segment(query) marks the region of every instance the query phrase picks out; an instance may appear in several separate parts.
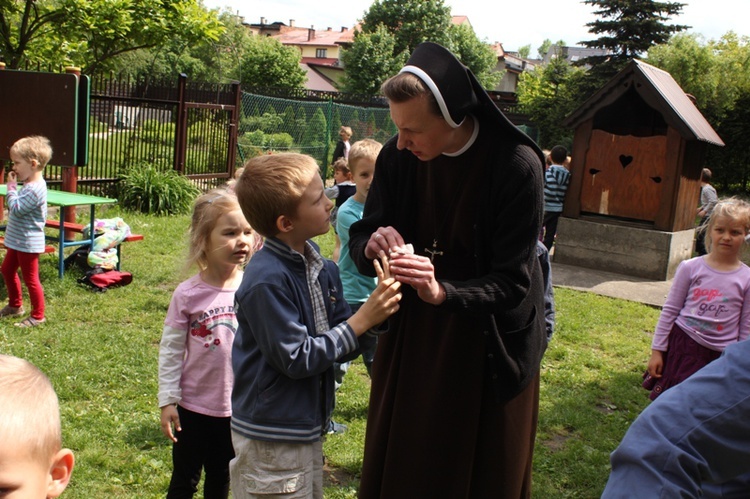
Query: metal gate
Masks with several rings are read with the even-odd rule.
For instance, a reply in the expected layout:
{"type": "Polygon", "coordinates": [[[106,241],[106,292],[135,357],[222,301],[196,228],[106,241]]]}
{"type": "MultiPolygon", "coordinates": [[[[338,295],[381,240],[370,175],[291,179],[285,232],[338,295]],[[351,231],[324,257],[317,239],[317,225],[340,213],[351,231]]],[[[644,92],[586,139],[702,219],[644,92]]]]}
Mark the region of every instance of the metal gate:
{"type": "MultiPolygon", "coordinates": [[[[122,173],[143,164],[153,165],[163,170],[174,169],[194,180],[199,187],[206,189],[225,183],[234,173],[237,141],[236,134],[239,113],[240,83],[222,84],[209,84],[189,81],[183,73],[176,82],[165,82],[117,80],[112,77],[97,79],[92,83],[88,164],[78,168],[78,191],[92,194],[107,193],[122,173]]],[[[57,177],[53,167],[48,173],[52,184],[57,177]]]]}

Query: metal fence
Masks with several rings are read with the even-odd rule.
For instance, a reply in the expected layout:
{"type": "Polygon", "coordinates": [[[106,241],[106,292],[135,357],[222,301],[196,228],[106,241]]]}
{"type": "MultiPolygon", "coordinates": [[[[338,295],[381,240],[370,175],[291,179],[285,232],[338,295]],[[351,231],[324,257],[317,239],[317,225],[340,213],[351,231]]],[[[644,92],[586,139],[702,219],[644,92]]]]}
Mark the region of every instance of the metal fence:
{"type": "MultiPolygon", "coordinates": [[[[90,123],[87,165],[77,167],[77,190],[82,193],[111,195],[113,186],[130,170],[144,164],[154,165],[163,170],[176,169],[205,190],[225,183],[246,160],[253,156],[275,152],[292,151],[310,155],[318,162],[325,177],[330,176],[330,160],[342,124],[353,129],[352,142],[368,137],[383,143],[396,132],[385,99],[332,92],[286,91],[275,89],[254,89],[257,93],[240,92],[239,83],[221,85],[191,82],[183,75],[176,79],[169,81],[119,79],[113,76],[96,78],[91,82],[90,123]]],[[[45,169],[45,177],[52,188],[61,188],[63,167],[52,165],[45,169]]],[[[512,121],[523,127],[526,123],[523,116],[515,114],[513,104],[497,102],[512,121]]]]}
{"type": "MultiPolygon", "coordinates": [[[[238,112],[239,84],[220,85],[191,82],[182,74],[176,81],[120,80],[113,77],[102,77],[92,81],[88,151],[88,165],[78,167],[78,191],[90,193],[107,193],[120,176],[140,164],[151,164],[165,170],[174,168],[197,182],[203,188],[209,188],[226,181],[233,173],[236,151],[236,137],[232,130],[236,127],[238,112]]],[[[54,165],[45,172],[53,185],[61,172],[54,165]]]]}
{"type": "MultiPolygon", "coordinates": [[[[260,93],[242,93],[242,109],[238,141],[238,161],[263,153],[278,151],[292,151],[307,154],[315,158],[326,177],[332,175],[329,167],[333,150],[337,141],[339,128],[343,125],[351,127],[353,132],[352,143],[364,138],[370,138],[382,143],[396,133],[397,129],[391,120],[387,102],[384,98],[331,92],[264,88],[252,90],[260,93]]],[[[530,136],[535,139],[536,132],[526,116],[518,113],[516,104],[502,100],[498,94],[494,99],[497,106],[507,115],[509,119],[530,136]]]]}
{"type": "Polygon", "coordinates": [[[238,159],[244,160],[257,155],[270,152],[298,152],[312,156],[319,164],[325,177],[335,145],[339,139],[338,132],[342,125],[352,127],[352,142],[365,138],[371,138],[382,143],[395,133],[396,129],[391,120],[388,108],[381,105],[377,107],[366,107],[340,103],[330,99],[323,101],[292,99],[253,94],[242,92],[242,110],[238,136],[238,159]]]}

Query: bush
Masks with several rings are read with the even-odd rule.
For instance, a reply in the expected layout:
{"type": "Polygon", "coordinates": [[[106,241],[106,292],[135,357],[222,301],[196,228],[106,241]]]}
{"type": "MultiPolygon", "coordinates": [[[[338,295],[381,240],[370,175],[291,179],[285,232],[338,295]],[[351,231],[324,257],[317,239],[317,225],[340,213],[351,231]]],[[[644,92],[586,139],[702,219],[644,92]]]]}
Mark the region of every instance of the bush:
{"type": "Polygon", "coordinates": [[[162,123],[157,120],[145,120],[142,125],[140,131],[140,137],[145,143],[156,144],[173,147],[174,145],[176,130],[176,125],[173,123],[162,123]]]}
{"type": "Polygon", "coordinates": [[[255,130],[257,131],[244,133],[238,140],[240,146],[245,147],[253,146],[264,149],[281,150],[290,150],[294,144],[293,137],[287,133],[266,134],[259,130],[255,130]]]}
{"type": "Polygon", "coordinates": [[[131,168],[129,172],[120,176],[117,189],[119,203],[126,209],[148,214],[163,215],[181,214],[190,212],[194,199],[202,192],[189,179],[172,170],[160,171],[152,164],[142,164],[131,168]]]}
{"type": "Polygon", "coordinates": [[[109,131],[109,127],[106,123],[99,121],[96,119],[91,119],[89,123],[89,133],[103,133],[109,131]]]}

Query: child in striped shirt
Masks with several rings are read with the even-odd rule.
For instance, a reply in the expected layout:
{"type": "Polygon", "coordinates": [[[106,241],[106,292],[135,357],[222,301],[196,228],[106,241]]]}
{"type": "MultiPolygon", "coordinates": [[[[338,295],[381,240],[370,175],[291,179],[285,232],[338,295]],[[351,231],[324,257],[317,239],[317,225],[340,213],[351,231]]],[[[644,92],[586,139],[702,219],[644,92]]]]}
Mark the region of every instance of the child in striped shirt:
{"type": "Polygon", "coordinates": [[[34,327],[45,322],[45,308],[44,291],[39,278],[39,254],[44,253],[45,241],[44,228],[47,215],[47,187],[43,175],[43,170],[52,157],[52,148],[50,142],[46,137],[30,136],[17,140],[9,150],[13,166],[8,176],[6,202],[8,211],[8,221],[5,234],[6,255],[0,268],[7,289],[9,304],[0,310],[0,317],[22,317],[25,313],[22,300],[21,283],[17,272],[20,267],[24,282],[28,290],[32,307],[30,315],[14,325],[20,327],[34,327]],[[17,180],[24,182],[22,188],[18,189],[17,180]]]}

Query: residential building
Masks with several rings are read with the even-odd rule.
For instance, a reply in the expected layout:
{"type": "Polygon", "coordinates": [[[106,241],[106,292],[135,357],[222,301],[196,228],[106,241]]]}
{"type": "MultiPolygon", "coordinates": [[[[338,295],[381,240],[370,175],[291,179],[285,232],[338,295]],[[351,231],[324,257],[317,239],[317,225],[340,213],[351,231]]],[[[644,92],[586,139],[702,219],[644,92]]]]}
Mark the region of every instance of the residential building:
{"type": "MultiPolygon", "coordinates": [[[[583,59],[593,56],[604,56],[609,54],[609,52],[603,49],[571,46],[563,46],[551,45],[544,57],[544,63],[548,63],[553,59],[560,57],[562,57],[571,64],[574,64],[583,59]]],[[[590,66],[584,66],[588,69],[590,66]]]]}

